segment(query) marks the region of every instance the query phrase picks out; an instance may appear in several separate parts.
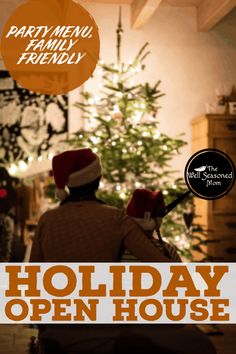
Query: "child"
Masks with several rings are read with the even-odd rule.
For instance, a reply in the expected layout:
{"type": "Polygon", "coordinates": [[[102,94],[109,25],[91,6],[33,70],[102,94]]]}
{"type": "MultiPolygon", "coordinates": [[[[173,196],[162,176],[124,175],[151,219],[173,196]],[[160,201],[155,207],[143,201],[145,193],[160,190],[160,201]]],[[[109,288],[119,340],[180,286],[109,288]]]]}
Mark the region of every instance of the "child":
{"type": "MultiPolygon", "coordinates": [[[[164,198],[161,191],[152,191],[145,189],[136,189],[133,193],[126,210],[128,215],[132,217],[135,221],[142,229],[145,233],[153,242],[158,249],[173,262],[182,262],[176,250],[176,247],[164,241],[163,240],[160,233],[160,228],[162,220],[159,216],[165,208],[164,198]],[[156,231],[156,239],[154,231],[156,231]]],[[[121,261],[126,262],[133,262],[138,260],[133,256],[126,250],[125,251],[121,261]]]]}

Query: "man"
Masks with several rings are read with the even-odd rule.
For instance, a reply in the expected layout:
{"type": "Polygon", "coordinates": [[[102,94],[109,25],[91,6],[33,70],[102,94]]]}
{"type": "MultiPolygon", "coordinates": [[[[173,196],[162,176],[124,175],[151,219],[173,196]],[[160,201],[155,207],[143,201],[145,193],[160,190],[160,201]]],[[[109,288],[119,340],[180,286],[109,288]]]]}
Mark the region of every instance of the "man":
{"type": "Polygon", "coordinates": [[[63,199],[60,207],[45,213],[41,218],[38,224],[35,237],[32,248],[31,261],[36,262],[116,262],[120,261],[123,247],[127,248],[131,252],[141,261],[156,262],[168,261],[147,238],[138,225],[122,210],[108,206],[97,199],[95,193],[99,186],[99,183],[102,173],[101,165],[98,156],[89,149],[82,149],[74,151],[67,151],[54,157],[53,162],[53,172],[57,190],[56,194],[59,198],[63,199]],[[65,190],[66,185],[69,189],[70,193],[68,196],[65,190]]]}
{"type": "MultiPolygon", "coordinates": [[[[33,243],[30,262],[119,262],[125,247],[140,260],[148,262],[163,262],[168,260],[148,239],[137,224],[122,210],[108,206],[96,198],[96,193],[102,173],[101,163],[97,155],[88,148],[74,151],[67,151],[54,157],[53,162],[53,172],[57,189],[56,194],[62,201],[59,207],[44,214],[39,221],[33,243]],[[66,185],[70,191],[68,195],[65,190],[66,185]]],[[[46,325],[40,336],[41,342],[45,348],[45,353],[105,353],[109,354],[113,352],[116,341],[121,332],[121,326],[91,325],[53,325],[46,325]]]]}
{"type": "MultiPolygon", "coordinates": [[[[62,199],[61,205],[56,209],[46,212],[41,218],[38,224],[32,248],[31,262],[120,262],[124,248],[128,249],[138,260],[146,262],[166,262],[170,261],[160,251],[145,235],[139,225],[122,210],[106,205],[96,198],[96,193],[102,173],[99,157],[88,148],[74,151],[67,151],[54,157],[53,162],[53,169],[54,177],[57,188],[57,196],[62,199]],[[65,190],[66,185],[70,191],[68,195],[65,190]]],[[[176,341],[182,342],[185,338],[180,338],[180,334],[185,334],[189,344],[185,346],[173,347],[169,350],[162,341],[152,341],[158,328],[150,326],[100,325],[92,325],[46,325],[40,336],[40,339],[46,354],[93,354],[118,354],[135,351],[139,353],[182,354],[194,354],[200,352],[204,354],[214,354],[214,351],[207,341],[203,341],[199,335],[187,330],[180,332],[176,329],[173,335],[176,341]],[[194,343],[198,344],[198,352],[194,351],[194,343]],[[193,350],[190,350],[193,341],[193,350]]],[[[162,330],[158,336],[161,340],[165,334],[168,343],[172,331],[162,330]]]]}

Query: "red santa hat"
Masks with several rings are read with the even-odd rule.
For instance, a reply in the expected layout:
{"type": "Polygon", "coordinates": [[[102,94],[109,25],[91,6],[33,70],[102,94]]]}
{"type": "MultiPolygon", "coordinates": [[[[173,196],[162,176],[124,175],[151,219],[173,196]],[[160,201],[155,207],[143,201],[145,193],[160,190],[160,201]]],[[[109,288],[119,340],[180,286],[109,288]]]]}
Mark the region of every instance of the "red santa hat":
{"type": "Polygon", "coordinates": [[[63,199],[67,196],[67,192],[65,190],[65,186],[72,187],[78,187],[92,182],[102,175],[102,170],[100,161],[99,157],[88,148],[83,149],[66,151],[54,157],[52,162],[53,172],[54,177],[57,189],[56,191],[56,195],[59,199],[63,199]]]}
{"type": "Polygon", "coordinates": [[[163,195],[161,191],[153,191],[145,189],[136,189],[133,194],[129,203],[127,207],[127,214],[134,218],[137,223],[145,230],[153,230],[156,225],[155,219],[159,217],[160,213],[165,207],[164,199],[163,195]]]}

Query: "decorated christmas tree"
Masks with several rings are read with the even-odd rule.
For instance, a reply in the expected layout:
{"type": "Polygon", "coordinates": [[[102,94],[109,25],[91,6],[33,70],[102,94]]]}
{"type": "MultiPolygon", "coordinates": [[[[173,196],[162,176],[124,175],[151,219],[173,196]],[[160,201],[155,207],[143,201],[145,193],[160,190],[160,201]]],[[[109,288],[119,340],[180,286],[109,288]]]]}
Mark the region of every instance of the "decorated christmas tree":
{"type": "MultiPolygon", "coordinates": [[[[119,207],[125,207],[133,191],[137,188],[147,188],[153,190],[162,190],[167,204],[186,190],[185,183],[182,178],[174,178],[175,172],[171,168],[171,161],[176,154],[180,154],[182,148],[186,143],[180,135],[174,138],[160,132],[158,120],[158,112],[160,108],[159,101],[163,95],[160,88],[162,82],[158,81],[152,86],[148,83],[134,84],[132,80],[141,71],[145,69],[144,61],[149,53],[147,43],[142,47],[134,59],[127,64],[121,62],[121,36],[123,31],[120,18],[117,30],[117,54],[116,63],[107,64],[100,60],[98,65],[101,72],[100,93],[96,95],[86,91],[82,92],[83,101],[76,104],[82,112],[82,118],[84,122],[83,128],[78,131],[70,141],[71,145],[76,148],[89,147],[101,157],[103,166],[103,176],[100,189],[98,193],[99,198],[111,205],[119,207]]],[[[198,226],[192,225],[193,215],[192,199],[180,205],[164,219],[161,230],[163,237],[176,245],[182,255],[187,259],[192,259],[192,250],[199,252],[205,257],[201,245],[206,243],[198,234],[200,230],[198,226]]]]}

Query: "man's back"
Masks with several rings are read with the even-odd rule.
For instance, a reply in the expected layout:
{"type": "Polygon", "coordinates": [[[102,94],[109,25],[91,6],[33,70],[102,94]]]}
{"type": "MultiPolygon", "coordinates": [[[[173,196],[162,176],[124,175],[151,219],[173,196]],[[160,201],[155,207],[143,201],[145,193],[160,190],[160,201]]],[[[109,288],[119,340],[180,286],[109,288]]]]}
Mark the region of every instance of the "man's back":
{"type": "Polygon", "coordinates": [[[127,248],[142,261],[161,261],[165,260],[157,248],[151,244],[137,224],[121,210],[105,205],[94,200],[94,201],[69,202],[59,207],[44,214],[39,222],[36,233],[31,255],[31,261],[38,262],[42,261],[47,262],[116,262],[120,260],[123,246],[127,248]]]}

